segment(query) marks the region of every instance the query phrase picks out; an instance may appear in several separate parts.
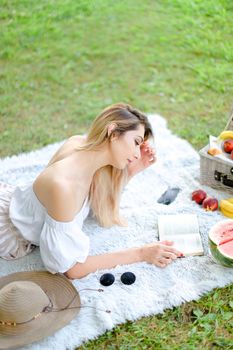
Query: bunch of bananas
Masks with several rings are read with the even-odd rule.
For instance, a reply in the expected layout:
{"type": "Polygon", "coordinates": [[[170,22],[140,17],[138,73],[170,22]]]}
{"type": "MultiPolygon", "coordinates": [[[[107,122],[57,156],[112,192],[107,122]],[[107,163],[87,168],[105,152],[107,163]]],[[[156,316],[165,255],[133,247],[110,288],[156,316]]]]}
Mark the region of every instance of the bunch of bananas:
{"type": "Polygon", "coordinates": [[[233,198],[227,198],[229,199],[224,199],[220,201],[219,206],[221,211],[224,216],[231,218],[233,218],[233,198]]]}
{"type": "Polygon", "coordinates": [[[231,130],[226,130],[222,131],[218,137],[221,141],[222,140],[233,139],[233,131],[231,130]]]}

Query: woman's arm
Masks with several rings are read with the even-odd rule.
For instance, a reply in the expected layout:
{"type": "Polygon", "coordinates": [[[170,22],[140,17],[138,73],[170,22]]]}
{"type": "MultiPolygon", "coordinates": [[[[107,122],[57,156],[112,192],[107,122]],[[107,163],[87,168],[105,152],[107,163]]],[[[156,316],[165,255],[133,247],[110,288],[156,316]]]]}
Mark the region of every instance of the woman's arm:
{"type": "Polygon", "coordinates": [[[109,253],[93,256],[88,256],[84,263],[77,263],[70,269],[64,274],[71,279],[78,279],[84,277],[90,273],[94,272],[100,269],[109,269],[114,267],[118,265],[125,265],[144,261],[155,265],[159,267],[164,267],[174,260],[182,254],[175,249],[171,247],[172,242],[168,241],[162,242],[157,242],[140,247],[136,248],[131,248],[109,253]]]}
{"type": "Polygon", "coordinates": [[[125,264],[130,264],[135,262],[139,262],[143,261],[142,256],[141,248],[130,248],[130,249],[109,253],[93,256],[88,256],[85,263],[78,263],[64,274],[69,278],[74,279],[81,278],[87,275],[92,272],[94,272],[97,270],[112,268],[118,265],[125,264]]]}
{"type": "MultiPolygon", "coordinates": [[[[160,267],[164,267],[182,254],[172,247],[173,242],[168,241],[158,242],[145,245],[141,247],[124,249],[119,251],[93,256],[88,256],[84,263],[77,263],[64,274],[71,279],[81,278],[100,269],[107,269],[112,268],[118,265],[125,265],[144,261],[160,267]]],[[[56,220],[63,222],[68,222],[72,220],[75,214],[77,204],[70,188],[64,181],[62,183],[58,182],[53,182],[48,191],[49,195],[45,204],[48,214],[56,220]]],[[[66,254],[69,254],[68,250],[66,254]]]]}

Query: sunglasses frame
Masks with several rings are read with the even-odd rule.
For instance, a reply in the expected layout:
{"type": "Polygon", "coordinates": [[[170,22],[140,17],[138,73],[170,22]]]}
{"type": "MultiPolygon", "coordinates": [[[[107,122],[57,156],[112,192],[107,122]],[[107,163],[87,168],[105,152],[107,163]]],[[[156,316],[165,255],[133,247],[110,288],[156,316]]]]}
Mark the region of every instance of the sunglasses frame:
{"type": "MultiPolygon", "coordinates": [[[[125,285],[130,285],[134,283],[135,283],[136,277],[134,273],[129,271],[122,273],[123,274],[119,273],[116,274],[121,274],[120,281],[125,285]]],[[[114,284],[115,280],[115,276],[111,273],[106,273],[101,276],[99,281],[101,285],[102,285],[106,287],[111,285],[114,284]]]]}

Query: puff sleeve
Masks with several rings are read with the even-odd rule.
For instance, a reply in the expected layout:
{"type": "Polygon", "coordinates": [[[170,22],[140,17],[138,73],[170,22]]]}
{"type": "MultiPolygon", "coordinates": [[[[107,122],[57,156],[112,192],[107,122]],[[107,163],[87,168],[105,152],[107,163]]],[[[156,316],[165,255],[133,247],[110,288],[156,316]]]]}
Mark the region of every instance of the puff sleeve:
{"type": "Polygon", "coordinates": [[[89,251],[89,238],[82,230],[79,223],[75,220],[68,222],[60,222],[55,220],[47,214],[45,220],[42,230],[40,238],[40,252],[42,260],[47,270],[53,274],[58,272],[63,273],[70,269],[78,262],[83,263],[86,259],[88,255],[89,251]]]}

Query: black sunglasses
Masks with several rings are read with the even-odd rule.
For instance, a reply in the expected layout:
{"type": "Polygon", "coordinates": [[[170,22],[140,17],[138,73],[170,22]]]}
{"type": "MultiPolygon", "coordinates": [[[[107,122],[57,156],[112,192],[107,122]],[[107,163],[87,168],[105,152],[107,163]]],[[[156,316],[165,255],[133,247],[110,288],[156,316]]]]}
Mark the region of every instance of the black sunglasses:
{"type": "MultiPolygon", "coordinates": [[[[130,272],[126,272],[122,274],[120,278],[122,283],[126,285],[130,285],[134,283],[136,279],[136,277],[134,273],[130,272]]],[[[100,283],[104,286],[108,286],[112,285],[115,281],[115,278],[113,274],[109,273],[104,273],[100,278],[100,283]]]]}

